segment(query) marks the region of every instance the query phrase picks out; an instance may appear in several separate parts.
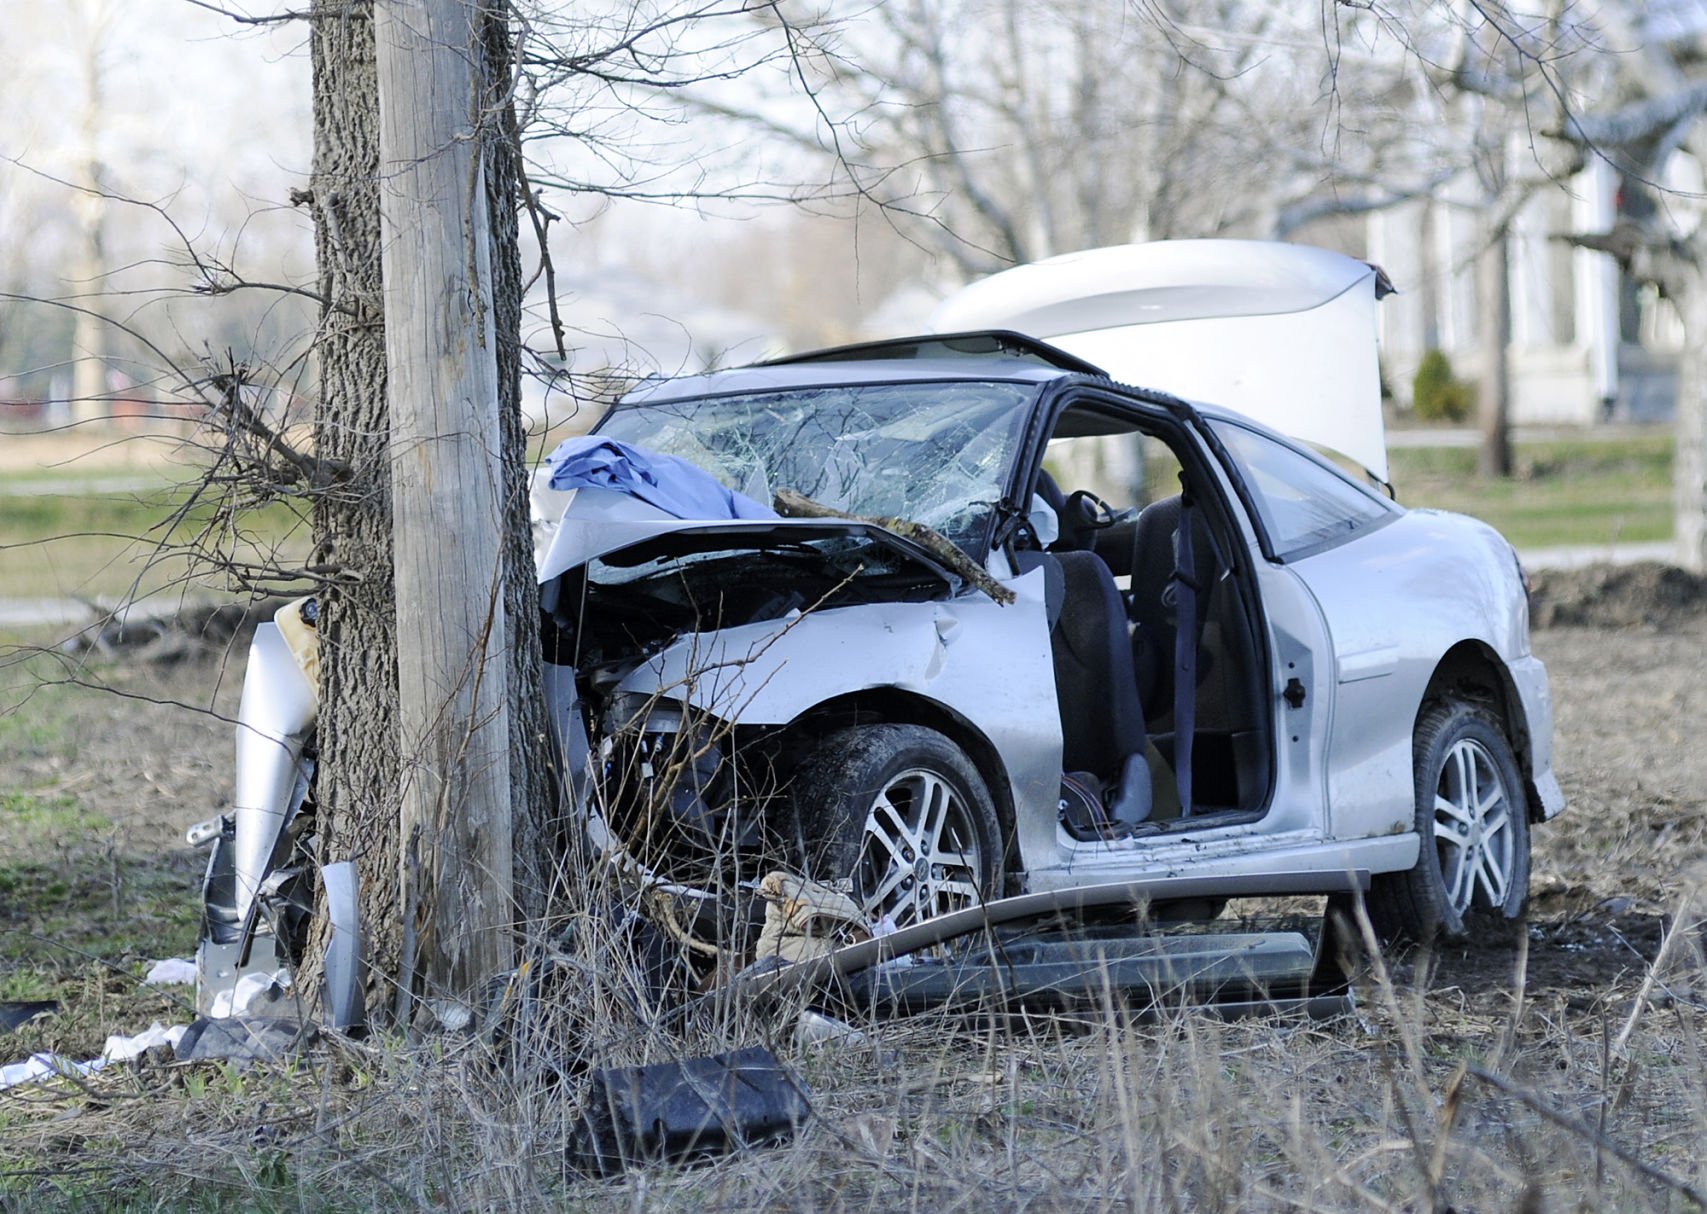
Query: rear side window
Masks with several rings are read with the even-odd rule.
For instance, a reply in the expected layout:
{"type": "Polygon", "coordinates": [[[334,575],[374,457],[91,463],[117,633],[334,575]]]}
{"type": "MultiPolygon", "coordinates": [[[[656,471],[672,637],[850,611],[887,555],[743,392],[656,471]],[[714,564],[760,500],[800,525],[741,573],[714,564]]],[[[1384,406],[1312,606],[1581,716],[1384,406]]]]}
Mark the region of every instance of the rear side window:
{"type": "Polygon", "coordinates": [[[1240,468],[1276,559],[1295,559],[1327,547],[1392,517],[1397,511],[1374,492],[1364,488],[1324,461],[1235,423],[1215,419],[1209,423],[1240,468]]]}

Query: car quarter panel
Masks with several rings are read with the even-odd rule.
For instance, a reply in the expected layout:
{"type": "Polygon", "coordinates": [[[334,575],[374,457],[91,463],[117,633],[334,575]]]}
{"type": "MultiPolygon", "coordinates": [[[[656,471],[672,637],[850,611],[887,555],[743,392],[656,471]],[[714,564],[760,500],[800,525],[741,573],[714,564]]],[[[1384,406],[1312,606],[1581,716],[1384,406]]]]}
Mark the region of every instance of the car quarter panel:
{"type": "MultiPolygon", "coordinates": [[[[1509,546],[1493,529],[1471,518],[1430,511],[1411,511],[1384,528],[1289,565],[1317,599],[1333,641],[1334,720],[1330,728],[1328,768],[1329,831],[1332,838],[1348,839],[1406,832],[1414,828],[1413,730],[1423,696],[1444,654],[1463,641],[1477,642],[1491,650],[1507,668],[1528,658],[1526,599],[1509,546]]],[[[1527,722],[1531,735],[1550,735],[1551,721],[1532,718],[1527,722]]],[[[1523,702],[1526,712],[1546,715],[1546,707],[1532,695],[1523,702]]]]}
{"type": "Polygon", "coordinates": [[[621,683],[621,691],[683,700],[712,715],[746,725],[787,725],[827,701],[872,688],[894,688],[936,701],[979,731],[1001,759],[1016,815],[1017,843],[1027,867],[1054,862],[1056,801],[1059,795],[1061,741],[1040,569],[1009,581],[1016,601],[1002,606],[978,591],[934,602],[865,604],[815,612],[683,638],[631,672],[621,683]]]}

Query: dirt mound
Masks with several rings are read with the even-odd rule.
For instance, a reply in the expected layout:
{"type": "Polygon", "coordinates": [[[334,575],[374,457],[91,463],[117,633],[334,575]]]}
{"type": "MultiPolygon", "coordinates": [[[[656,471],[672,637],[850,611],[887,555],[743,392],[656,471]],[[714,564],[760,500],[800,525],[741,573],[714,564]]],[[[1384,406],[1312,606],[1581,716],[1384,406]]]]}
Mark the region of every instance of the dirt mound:
{"type": "Polygon", "coordinates": [[[1578,569],[1537,571],[1532,574],[1531,623],[1540,628],[1568,626],[1608,628],[1664,627],[1707,617],[1707,579],[1676,567],[1655,562],[1622,565],[1594,565],[1578,569]]]}

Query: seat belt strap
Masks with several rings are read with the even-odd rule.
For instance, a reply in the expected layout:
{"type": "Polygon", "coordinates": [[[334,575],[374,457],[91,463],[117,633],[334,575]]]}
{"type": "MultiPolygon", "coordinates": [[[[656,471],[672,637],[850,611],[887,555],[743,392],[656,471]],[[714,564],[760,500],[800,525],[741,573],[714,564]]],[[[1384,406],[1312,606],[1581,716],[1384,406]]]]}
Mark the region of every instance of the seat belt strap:
{"type": "Polygon", "coordinates": [[[1192,757],[1195,726],[1196,674],[1196,615],[1198,587],[1196,583],[1192,536],[1192,502],[1189,494],[1182,493],[1178,527],[1175,538],[1174,602],[1176,621],[1174,664],[1174,752],[1176,785],[1182,818],[1192,813],[1192,757]]]}

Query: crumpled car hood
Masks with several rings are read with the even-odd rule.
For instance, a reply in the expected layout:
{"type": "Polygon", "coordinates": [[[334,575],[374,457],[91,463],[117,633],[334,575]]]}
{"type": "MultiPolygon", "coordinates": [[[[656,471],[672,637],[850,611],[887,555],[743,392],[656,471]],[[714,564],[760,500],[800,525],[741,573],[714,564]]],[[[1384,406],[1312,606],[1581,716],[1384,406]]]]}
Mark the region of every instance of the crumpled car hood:
{"type": "Polygon", "coordinates": [[[867,540],[921,573],[936,578],[949,593],[959,589],[962,579],[935,560],[926,549],[876,524],[851,520],[788,518],[753,520],[683,520],[625,494],[610,490],[575,489],[538,571],[541,584],[595,559],[621,556],[620,564],[636,564],[670,554],[784,547],[839,536],[867,540]]]}

